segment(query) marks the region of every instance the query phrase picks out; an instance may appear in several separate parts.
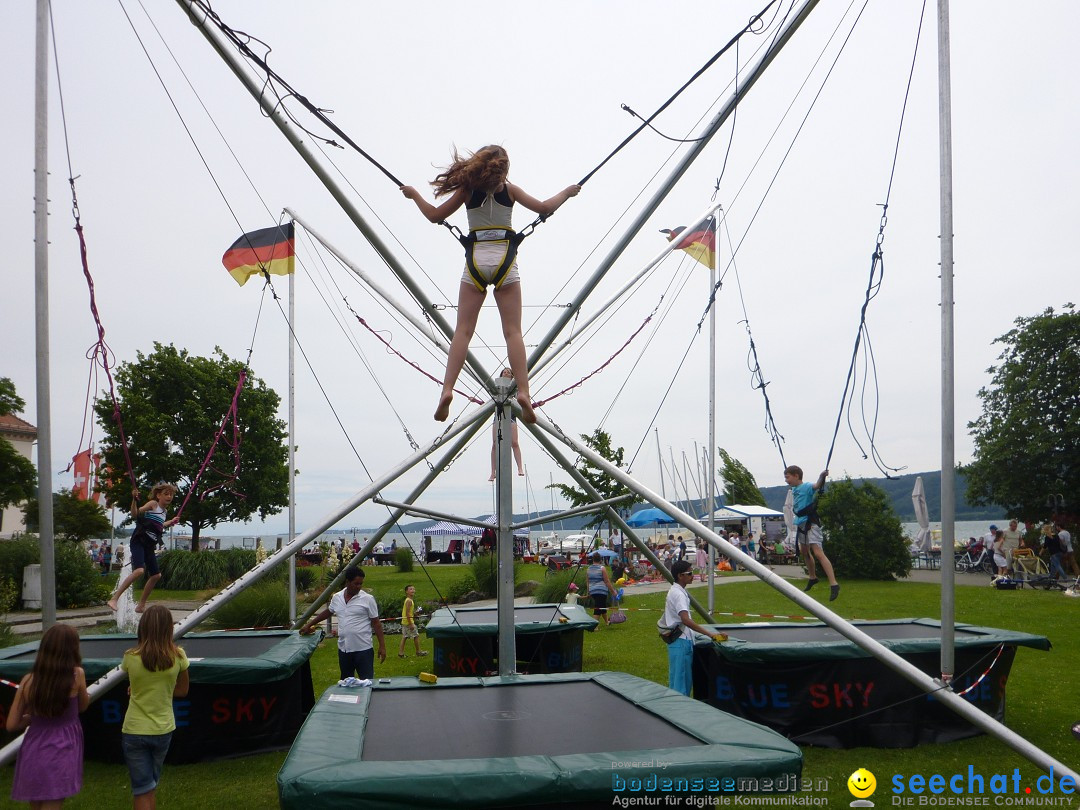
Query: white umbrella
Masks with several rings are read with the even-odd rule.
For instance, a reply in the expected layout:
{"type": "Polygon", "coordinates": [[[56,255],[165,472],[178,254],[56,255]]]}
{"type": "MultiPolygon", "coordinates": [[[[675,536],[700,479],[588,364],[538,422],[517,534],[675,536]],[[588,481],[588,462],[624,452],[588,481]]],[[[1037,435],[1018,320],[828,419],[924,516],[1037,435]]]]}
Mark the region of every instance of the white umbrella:
{"type": "Polygon", "coordinates": [[[932,538],[929,526],[930,522],[922,476],[917,476],[912,493],[912,499],[917,523],[920,527],[914,544],[913,549],[929,554],[931,552],[932,538]]]}
{"type": "Polygon", "coordinates": [[[787,534],[785,538],[786,543],[793,543],[795,539],[795,530],[794,526],[795,518],[793,500],[793,490],[789,487],[783,508],[784,522],[787,530],[787,534]]]}

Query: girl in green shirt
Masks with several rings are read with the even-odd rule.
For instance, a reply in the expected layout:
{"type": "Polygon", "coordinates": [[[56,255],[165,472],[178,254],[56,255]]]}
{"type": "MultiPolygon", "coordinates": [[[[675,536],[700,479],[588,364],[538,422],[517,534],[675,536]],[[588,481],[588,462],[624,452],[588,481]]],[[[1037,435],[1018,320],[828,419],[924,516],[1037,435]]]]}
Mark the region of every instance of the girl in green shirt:
{"type": "Polygon", "coordinates": [[[129,703],[122,728],[122,741],[124,757],[129,769],[135,810],[147,810],[156,806],[155,790],[160,779],[162,767],[176,725],[172,704],[173,698],[186,696],[189,688],[188,661],[184,652],[173,640],[173,622],[170,610],[162,605],[151,605],[141,616],[138,629],[138,645],[125,652],[121,666],[128,675],[130,683],[129,703]]]}

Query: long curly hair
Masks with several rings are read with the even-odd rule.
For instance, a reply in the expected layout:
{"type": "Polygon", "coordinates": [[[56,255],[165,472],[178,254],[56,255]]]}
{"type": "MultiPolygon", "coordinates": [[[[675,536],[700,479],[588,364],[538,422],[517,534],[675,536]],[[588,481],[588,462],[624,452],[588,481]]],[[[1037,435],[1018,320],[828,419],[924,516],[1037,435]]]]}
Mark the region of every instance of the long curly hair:
{"type": "Polygon", "coordinates": [[[48,717],[59,717],[66,708],[75,680],[75,668],[81,665],[80,639],[76,630],[69,625],[53,624],[42,637],[31,673],[33,677],[27,686],[26,705],[31,716],[48,717]]]}
{"type": "Polygon", "coordinates": [[[460,155],[455,147],[451,165],[437,175],[431,183],[437,197],[444,196],[462,188],[468,190],[489,193],[496,191],[506,180],[509,169],[509,158],[505,149],[497,145],[488,145],[466,156],[460,155]]]}

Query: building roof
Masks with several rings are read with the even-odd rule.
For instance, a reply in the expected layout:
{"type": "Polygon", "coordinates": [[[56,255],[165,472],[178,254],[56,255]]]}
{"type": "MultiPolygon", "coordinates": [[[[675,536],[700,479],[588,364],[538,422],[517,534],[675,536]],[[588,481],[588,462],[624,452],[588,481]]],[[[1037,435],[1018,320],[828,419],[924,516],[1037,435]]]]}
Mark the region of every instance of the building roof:
{"type": "Polygon", "coordinates": [[[10,437],[33,441],[37,436],[37,428],[14,414],[2,414],[0,417],[0,434],[10,437]]]}

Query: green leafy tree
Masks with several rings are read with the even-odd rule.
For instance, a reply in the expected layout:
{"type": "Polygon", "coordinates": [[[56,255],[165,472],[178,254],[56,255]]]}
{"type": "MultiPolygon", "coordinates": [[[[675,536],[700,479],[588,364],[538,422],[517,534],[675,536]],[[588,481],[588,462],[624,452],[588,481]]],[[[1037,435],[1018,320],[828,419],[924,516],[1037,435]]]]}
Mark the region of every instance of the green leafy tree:
{"type": "MultiPolygon", "coordinates": [[[[78,542],[108,535],[111,529],[111,524],[102,507],[92,500],[83,500],[77,497],[67,488],[53,494],[54,536],[61,539],[78,542]]],[[[24,508],[24,513],[28,532],[39,532],[38,502],[35,498],[30,500],[24,508]]]]}
{"type": "MultiPolygon", "coordinates": [[[[16,505],[35,496],[37,484],[37,472],[31,461],[25,457],[8,441],[0,436],[0,513],[6,507],[16,505]]],[[[23,412],[26,403],[17,393],[14,383],[8,378],[0,378],[0,415],[13,415],[23,412]]]]}
{"type": "MultiPolygon", "coordinates": [[[[230,406],[244,363],[229,358],[217,347],[213,358],[193,356],[186,351],[155,343],[152,354],[138,353],[136,362],[121,364],[115,374],[122,421],[136,478],[144,499],[152,485],[162,481],[174,483],[180,488],[173,508],[179,509],[216,437],[220,424],[230,406]]],[[[197,551],[201,530],[226,522],[240,522],[279,513],[287,504],[287,433],[285,423],[275,415],[281,398],[250,370],[238,406],[239,472],[233,481],[232,425],[227,426],[212,460],[182,513],[180,524],[190,527],[193,551],[197,551]]],[[[105,435],[102,445],[104,461],[111,474],[101,478],[109,501],[127,507],[131,501],[131,488],[111,402],[100,402],[95,408],[105,435]]]]}
{"type": "Polygon", "coordinates": [[[979,504],[999,504],[1011,515],[1026,521],[1038,521],[1063,505],[1048,500],[1061,494],[1066,498],[1065,508],[1075,513],[1080,481],[1080,316],[1069,303],[1059,313],[1048,307],[1041,315],[1017,318],[1013,329],[994,341],[1005,346],[997,365],[988,369],[992,382],[978,392],[984,409],[980,417],[967,425],[974,441],[974,461],[964,469],[968,480],[967,500],[979,504]]]}
{"type": "Polygon", "coordinates": [[[895,578],[907,576],[910,566],[909,542],[905,536],[899,520],[892,508],[890,498],[884,490],[872,483],[864,482],[857,484],[847,477],[845,479],[829,483],[821,495],[818,509],[826,542],[826,552],[838,577],[891,581],[895,578]]]}
{"type": "Polygon", "coordinates": [[[746,505],[755,505],[766,506],[765,499],[753,475],[739,460],[734,458],[724,448],[719,448],[719,453],[723,463],[721,473],[723,478],[727,483],[726,490],[731,498],[731,503],[746,505]]]}
{"type": "MultiPolygon", "coordinates": [[[[630,490],[601,469],[593,465],[584,458],[580,458],[575,467],[600,495],[603,500],[630,494],[630,490]]],[[[621,469],[624,462],[624,447],[613,448],[610,435],[598,427],[591,435],[582,434],[580,437],[587,447],[612,464],[621,469]]],[[[565,484],[551,484],[547,488],[556,488],[574,507],[586,506],[596,501],[584,491],[565,484]]],[[[586,529],[603,526],[607,522],[604,512],[598,512],[585,525],[586,529]]],[[[615,508],[623,514],[628,514],[633,501],[628,499],[615,508]]]]}

